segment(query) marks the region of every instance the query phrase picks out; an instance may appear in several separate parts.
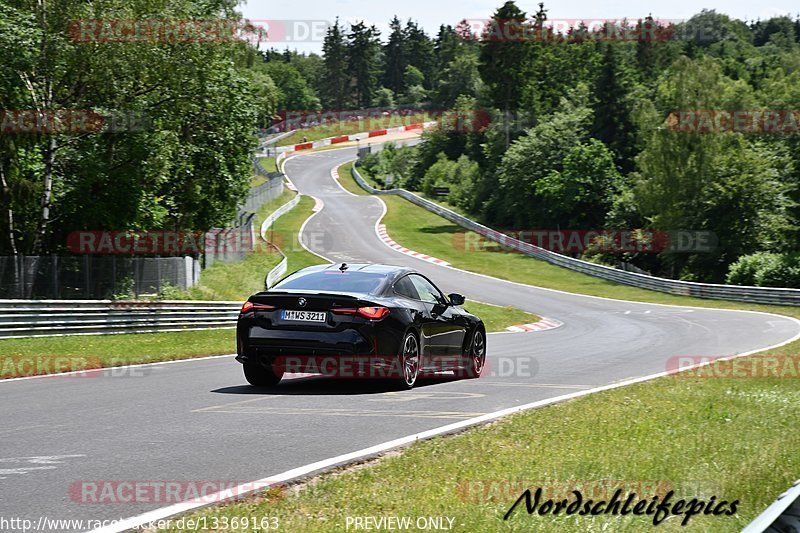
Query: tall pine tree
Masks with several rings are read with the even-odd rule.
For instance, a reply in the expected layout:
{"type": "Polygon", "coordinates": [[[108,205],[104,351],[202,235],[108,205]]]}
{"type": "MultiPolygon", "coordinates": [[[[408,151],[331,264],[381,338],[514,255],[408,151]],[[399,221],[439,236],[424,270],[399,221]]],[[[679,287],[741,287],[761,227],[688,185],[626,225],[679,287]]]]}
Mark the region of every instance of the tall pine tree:
{"type": "Polygon", "coordinates": [[[347,47],[342,29],[337,18],[335,24],[328,28],[323,45],[324,58],[323,63],[323,75],[320,84],[323,102],[326,107],[332,107],[336,109],[343,109],[348,106],[350,95],[350,77],[347,58],[348,54],[347,47]]]}

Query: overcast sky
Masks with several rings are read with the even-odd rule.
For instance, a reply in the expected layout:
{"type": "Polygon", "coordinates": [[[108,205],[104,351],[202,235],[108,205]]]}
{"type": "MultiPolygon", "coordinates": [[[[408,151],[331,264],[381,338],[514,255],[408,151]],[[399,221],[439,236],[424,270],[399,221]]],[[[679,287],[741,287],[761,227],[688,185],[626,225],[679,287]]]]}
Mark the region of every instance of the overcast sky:
{"type": "MultiPolygon", "coordinates": [[[[505,0],[402,0],[398,2],[354,0],[297,0],[290,2],[269,2],[265,0],[251,0],[240,7],[245,17],[258,22],[258,26],[270,26],[272,46],[283,50],[287,45],[294,50],[320,52],[325,25],[333,23],[337,16],[344,22],[363,20],[376,25],[385,38],[389,20],[396,14],[403,21],[410,18],[420,23],[431,36],[435,36],[440,24],[456,25],[462,19],[487,19],[505,0]]],[[[790,14],[793,18],[800,9],[796,0],[768,0],[761,2],[746,0],[717,1],[713,3],[701,3],[691,0],[662,0],[644,3],[636,0],[619,0],[604,2],[593,0],[564,0],[557,2],[545,2],[549,20],[565,20],[636,19],[651,14],[655,19],[678,20],[689,18],[705,7],[744,20],[764,19],[779,14],[790,14]]],[[[517,1],[518,6],[530,15],[537,10],[538,1],[517,1]]]]}

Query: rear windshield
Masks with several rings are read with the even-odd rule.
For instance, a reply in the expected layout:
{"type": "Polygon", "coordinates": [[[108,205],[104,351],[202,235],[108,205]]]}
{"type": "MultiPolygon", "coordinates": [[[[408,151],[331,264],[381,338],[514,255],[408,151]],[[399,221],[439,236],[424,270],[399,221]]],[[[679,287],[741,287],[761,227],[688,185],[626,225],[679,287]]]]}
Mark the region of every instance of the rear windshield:
{"type": "Polygon", "coordinates": [[[362,272],[342,272],[337,270],[295,274],[274,286],[273,289],[302,290],[333,292],[351,292],[369,294],[373,294],[378,290],[385,278],[385,274],[362,272]]]}

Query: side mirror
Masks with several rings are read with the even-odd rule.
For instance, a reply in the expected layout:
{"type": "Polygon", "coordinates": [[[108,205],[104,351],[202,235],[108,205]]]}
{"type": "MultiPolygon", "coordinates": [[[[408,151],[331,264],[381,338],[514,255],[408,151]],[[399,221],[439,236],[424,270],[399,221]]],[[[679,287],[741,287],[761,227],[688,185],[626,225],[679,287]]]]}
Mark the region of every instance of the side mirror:
{"type": "Polygon", "coordinates": [[[462,295],[457,293],[453,293],[448,295],[451,305],[458,306],[462,306],[465,302],[465,297],[462,295]]]}

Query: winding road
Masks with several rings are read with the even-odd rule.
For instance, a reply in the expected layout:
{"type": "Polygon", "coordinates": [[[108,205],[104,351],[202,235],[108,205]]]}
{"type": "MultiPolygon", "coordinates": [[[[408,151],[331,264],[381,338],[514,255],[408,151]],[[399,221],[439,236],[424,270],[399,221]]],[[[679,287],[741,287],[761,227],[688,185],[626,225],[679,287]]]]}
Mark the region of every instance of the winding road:
{"type": "Polygon", "coordinates": [[[516,307],[564,322],[560,328],[541,332],[491,334],[488,340],[487,375],[477,380],[426,379],[411,391],[389,392],[372,383],[297,376],[268,391],[246,387],[239,364],[230,356],[138,367],[87,378],[53,377],[0,383],[0,517],[114,519],[139,515],[172,502],[87,503],[76,488],[86,481],[228,480],[246,482],[486,413],[664,371],[671,357],[682,355],[724,356],[738,354],[786,342],[800,334],[800,322],[778,316],[754,313],[654,305],[587,297],[507,282],[429,263],[391,250],[377,236],[375,227],[385,208],[377,197],[350,195],[331,178],[331,168],[356,157],[354,147],[300,155],[286,161],[285,170],[300,192],[316,197],[323,207],[305,224],[301,238],[311,250],[335,262],[380,262],[412,266],[432,278],[447,292],[461,292],[471,299],[516,307]]]}

